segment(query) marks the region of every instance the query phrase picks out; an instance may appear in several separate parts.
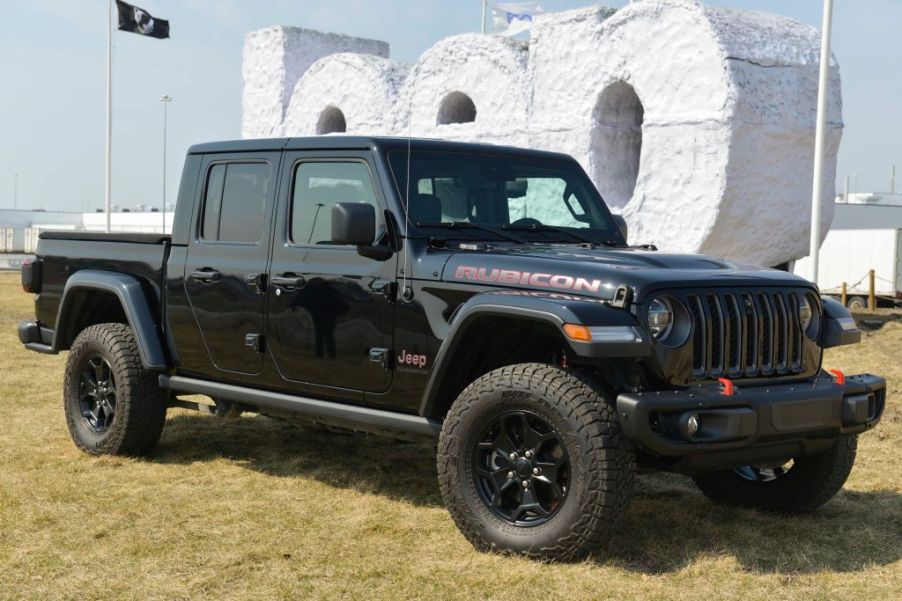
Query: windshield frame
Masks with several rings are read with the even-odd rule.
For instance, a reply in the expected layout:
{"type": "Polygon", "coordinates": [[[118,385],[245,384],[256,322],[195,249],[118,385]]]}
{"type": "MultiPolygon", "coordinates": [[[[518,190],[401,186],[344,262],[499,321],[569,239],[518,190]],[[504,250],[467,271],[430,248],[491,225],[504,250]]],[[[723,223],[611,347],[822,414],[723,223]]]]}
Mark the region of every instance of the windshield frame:
{"type": "MultiPolygon", "coordinates": [[[[612,214],[597,189],[580,164],[570,156],[526,150],[519,152],[515,150],[484,148],[476,151],[465,149],[431,147],[423,148],[413,144],[411,148],[414,165],[418,155],[426,154],[437,155],[460,155],[470,158],[477,156],[495,160],[529,163],[544,169],[560,169],[568,180],[572,178],[581,185],[587,196],[584,200],[594,205],[593,207],[609,225],[609,229],[560,226],[548,223],[535,230],[514,228],[509,231],[532,242],[579,244],[576,237],[585,237],[599,244],[627,245],[625,240],[612,214]]],[[[402,221],[409,218],[404,214],[405,204],[408,149],[402,146],[383,148],[383,156],[389,179],[395,190],[402,221]]],[[[409,219],[409,238],[462,239],[488,241],[511,244],[510,240],[487,238],[486,233],[474,228],[460,228],[420,225],[409,219]]],[[[503,229],[503,224],[477,222],[487,226],[503,229]]]]}

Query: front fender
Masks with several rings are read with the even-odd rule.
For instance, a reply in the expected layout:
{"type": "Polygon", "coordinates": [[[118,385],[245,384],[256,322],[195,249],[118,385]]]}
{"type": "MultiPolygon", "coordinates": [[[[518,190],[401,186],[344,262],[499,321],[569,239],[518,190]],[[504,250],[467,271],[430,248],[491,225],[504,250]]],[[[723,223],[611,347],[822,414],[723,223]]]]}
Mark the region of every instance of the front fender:
{"type": "Polygon", "coordinates": [[[554,293],[508,290],[483,292],[471,297],[456,310],[450,321],[448,330],[436,356],[434,366],[421,401],[420,415],[429,415],[437,400],[441,388],[449,374],[449,370],[457,353],[466,350],[460,347],[470,328],[478,327],[477,321],[487,316],[523,319],[551,325],[556,329],[575,355],[588,359],[597,359],[609,357],[643,357],[652,354],[648,339],[637,326],[636,318],[626,310],[612,307],[604,300],[554,293]],[[586,342],[574,340],[564,335],[562,328],[566,324],[585,325],[597,333],[620,331],[632,331],[636,338],[632,341],[608,339],[594,340],[586,342]]]}
{"type": "Polygon", "coordinates": [[[161,371],[167,368],[166,358],[151,307],[138,279],[131,275],[99,270],[81,270],[72,275],[66,282],[59,306],[52,346],[53,353],[65,350],[62,346],[71,311],[72,300],[80,290],[93,290],[106,292],[117,296],[138,344],[141,361],[147,370],[161,371]]]}

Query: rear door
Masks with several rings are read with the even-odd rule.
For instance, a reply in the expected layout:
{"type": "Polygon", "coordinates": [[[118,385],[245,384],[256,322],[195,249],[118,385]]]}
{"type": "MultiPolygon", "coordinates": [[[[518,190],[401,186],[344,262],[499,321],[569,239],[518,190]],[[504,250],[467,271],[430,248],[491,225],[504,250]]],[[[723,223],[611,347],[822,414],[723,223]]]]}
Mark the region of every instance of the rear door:
{"type": "Polygon", "coordinates": [[[332,206],[339,202],[366,202],[376,207],[377,233],[375,242],[387,244],[383,215],[385,203],[369,152],[333,151],[324,153],[290,152],[285,154],[278,212],[276,219],[268,295],[268,346],[279,372],[288,388],[303,388],[325,396],[358,400],[361,391],[380,392],[387,390],[391,382],[390,357],[393,316],[392,294],[397,256],[381,261],[361,256],[355,247],[331,244],[332,206]]]}
{"type": "Polygon", "coordinates": [[[250,152],[205,156],[202,168],[201,210],[195,211],[184,274],[185,290],[211,361],[206,375],[216,376],[228,372],[253,375],[261,372],[263,363],[264,304],[265,274],[271,242],[271,222],[277,184],[277,176],[281,154],[270,152],[250,152]]]}

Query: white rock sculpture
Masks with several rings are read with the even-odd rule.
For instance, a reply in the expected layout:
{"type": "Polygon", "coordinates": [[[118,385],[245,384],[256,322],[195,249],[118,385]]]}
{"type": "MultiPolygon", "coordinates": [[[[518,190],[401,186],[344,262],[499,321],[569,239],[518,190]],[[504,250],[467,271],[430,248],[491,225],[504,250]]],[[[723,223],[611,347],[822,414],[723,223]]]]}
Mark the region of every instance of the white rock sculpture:
{"type": "MultiPolygon", "coordinates": [[[[690,0],[641,0],[618,10],[596,7],[537,16],[529,43],[481,34],[456,35],[434,44],[411,68],[388,60],[386,44],[290,28],[273,28],[248,34],[245,47],[244,137],[333,133],[410,135],[500,143],[567,152],[582,163],[609,205],[629,221],[631,243],[656,243],[663,250],[701,252],[756,264],[775,265],[807,255],[820,35],[814,28],[781,16],[716,8],[690,0]]],[[[839,70],[834,61],[831,68],[822,237],[832,218],[836,156],[842,129],[839,70]]]]}
{"type": "Polygon", "coordinates": [[[296,84],[316,60],[341,52],[351,52],[388,57],[389,45],[385,42],[329,33],[294,27],[275,26],[246,34],[244,43],[242,73],[243,77],[242,120],[242,138],[253,138],[281,136],[288,106],[296,84]]]}

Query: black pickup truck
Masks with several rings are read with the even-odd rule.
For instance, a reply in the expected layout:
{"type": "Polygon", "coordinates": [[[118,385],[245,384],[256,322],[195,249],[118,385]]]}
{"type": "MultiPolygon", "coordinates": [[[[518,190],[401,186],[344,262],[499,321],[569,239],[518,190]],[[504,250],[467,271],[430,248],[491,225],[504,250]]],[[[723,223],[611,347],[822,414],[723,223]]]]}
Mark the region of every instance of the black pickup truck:
{"type": "Polygon", "coordinates": [[[713,501],[787,513],[811,511],[840,490],[854,463],[857,435],[879,422],[885,402],[885,381],[877,376],[830,373],[821,366],[824,348],[859,342],[860,332],[843,306],[820,296],[814,285],[791,274],[700,256],[660,253],[650,246],[629,246],[624,221],[610,212],[577,161],[565,155],[503,147],[408,139],[323,137],[222,142],[193,146],[185,161],[172,236],[59,232],[42,234],[36,259],[22,268],[23,288],[35,295],[36,319],[19,325],[21,343],[38,352],[68,351],[63,402],[72,439],[87,453],[143,454],[153,449],[170,406],[202,407],[177,395],[207,395],[220,416],[247,412],[436,443],[440,491],[458,527],[475,546],[558,560],[582,556],[604,541],[628,504],[635,476],[642,469],[687,473],[713,501]]]}

